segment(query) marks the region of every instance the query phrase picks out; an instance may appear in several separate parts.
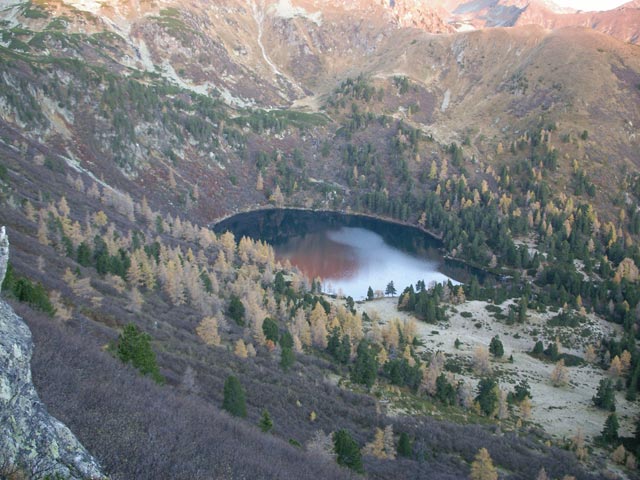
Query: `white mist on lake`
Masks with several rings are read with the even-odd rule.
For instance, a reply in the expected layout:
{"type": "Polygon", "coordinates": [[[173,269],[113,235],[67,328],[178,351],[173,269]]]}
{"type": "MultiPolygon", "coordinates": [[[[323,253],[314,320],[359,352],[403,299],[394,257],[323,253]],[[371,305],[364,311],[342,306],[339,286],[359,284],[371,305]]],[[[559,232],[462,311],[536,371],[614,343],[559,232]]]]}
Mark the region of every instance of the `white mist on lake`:
{"type": "Polygon", "coordinates": [[[288,259],[310,278],[321,277],[323,282],[323,290],[327,293],[341,294],[359,300],[366,297],[369,286],[375,291],[385,291],[387,284],[392,280],[398,295],[408,286],[422,279],[427,286],[433,282],[445,282],[451,279],[438,271],[440,260],[418,257],[404,252],[386,243],[380,235],[363,228],[343,227],[337,230],[328,230],[290,239],[285,245],[276,248],[276,255],[288,259]]]}

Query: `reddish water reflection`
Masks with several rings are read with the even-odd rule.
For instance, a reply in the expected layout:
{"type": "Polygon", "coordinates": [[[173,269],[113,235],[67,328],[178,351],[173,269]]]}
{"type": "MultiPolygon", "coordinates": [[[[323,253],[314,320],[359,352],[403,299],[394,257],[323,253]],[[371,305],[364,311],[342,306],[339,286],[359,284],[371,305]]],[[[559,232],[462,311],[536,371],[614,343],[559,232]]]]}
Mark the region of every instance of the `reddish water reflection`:
{"type": "Polygon", "coordinates": [[[232,230],[238,239],[244,235],[269,241],[274,247],[278,260],[287,260],[311,280],[320,277],[323,291],[329,293],[341,293],[359,299],[366,297],[369,287],[376,291],[384,291],[389,282],[393,281],[398,292],[420,280],[426,283],[448,281],[448,277],[438,270],[442,260],[434,241],[418,230],[369,218],[325,212],[310,212],[290,210],[274,210],[265,212],[253,212],[235,217],[218,225],[219,231],[232,230]]]}
{"type": "Polygon", "coordinates": [[[307,277],[311,279],[318,277],[325,279],[350,279],[357,275],[362,263],[359,259],[354,248],[348,245],[335,242],[328,237],[326,232],[311,234],[304,237],[291,238],[285,245],[277,247],[275,252],[278,260],[288,259],[294,265],[307,277]]]}

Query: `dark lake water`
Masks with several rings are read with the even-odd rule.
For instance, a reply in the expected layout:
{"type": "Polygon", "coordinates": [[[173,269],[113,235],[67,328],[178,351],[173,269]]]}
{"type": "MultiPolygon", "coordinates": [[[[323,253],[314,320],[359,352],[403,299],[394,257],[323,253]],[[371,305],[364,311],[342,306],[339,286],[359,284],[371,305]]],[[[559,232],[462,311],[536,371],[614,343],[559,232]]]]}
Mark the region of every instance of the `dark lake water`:
{"type": "Polygon", "coordinates": [[[316,212],[286,209],[274,209],[239,214],[215,225],[213,229],[218,233],[230,230],[238,239],[245,236],[266,241],[273,246],[278,260],[287,259],[310,279],[321,277],[325,293],[340,293],[358,299],[365,298],[369,285],[375,290],[384,290],[391,280],[399,293],[408,285],[424,280],[427,285],[432,282],[444,282],[451,278],[444,271],[459,278],[445,263],[439,252],[440,244],[438,240],[415,228],[366,217],[329,212],[316,212]]]}

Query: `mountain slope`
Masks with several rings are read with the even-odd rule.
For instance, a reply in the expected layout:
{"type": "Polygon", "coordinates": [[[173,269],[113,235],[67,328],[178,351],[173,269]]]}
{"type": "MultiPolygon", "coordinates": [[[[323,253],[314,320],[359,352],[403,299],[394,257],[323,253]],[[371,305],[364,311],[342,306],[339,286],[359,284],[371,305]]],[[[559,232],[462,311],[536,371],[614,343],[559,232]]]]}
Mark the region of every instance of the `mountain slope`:
{"type": "MultiPolygon", "coordinates": [[[[449,309],[462,297],[503,302],[536,309],[598,315],[624,327],[625,338],[600,343],[598,369],[607,368],[605,358],[633,351],[629,369],[639,361],[635,346],[637,293],[630,265],[640,264],[639,147],[640,56],[637,47],[586,28],[572,27],[549,31],[535,25],[454,33],[441,21],[452,1],[414,15],[421,2],[254,2],[174,2],[26,2],[2,8],[0,60],[0,219],[15,240],[15,272],[32,283],[40,282],[57,310],[55,319],[13,302],[35,333],[34,379],[45,403],[71,427],[116,478],[209,477],[214,474],[256,478],[280,478],[296,475],[349,476],[316,451],[303,451],[316,434],[348,429],[360,447],[372,441],[378,427],[408,434],[415,445],[411,458],[390,461],[365,456],[365,469],[373,479],[407,475],[458,478],[466,476],[477,449],[485,446],[508,478],[533,478],[543,466],[552,477],[594,478],[571,453],[542,443],[549,439],[521,421],[514,407],[503,420],[461,405],[456,389],[454,406],[442,404],[424,388],[399,386],[382,367],[376,396],[352,380],[350,357],[345,364],[332,361],[321,327],[314,341],[306,334],[322,311],[338,326],[353,320],[341,299],[332,306],[289,266],[276,263],[267,245],[210,233],[207,224],[235,212],[273,206],[350,211],[389,218],[436,233],[447,255],[490,271],[486,287],[448,287],[432,294],[449,309]],[[131,322],[150,335],[166,385],[159,387],[110,355],[121,329],[131,322]],[[220,411],[224,378],[236,374],[247,391],[248,420],[235,421],[220,411]],[[262,326],[267,316],[299,340],[291,370],[279,366],[281,346],[267,342],[262,326]],[[265,408],[274,420],[273,437],[254,429],[265,408]],[[246,323],[234,321],[229,307],[235,297],[246,307],[246,323]],[[200,328],[214,323],[213,341],[200,328]],[[119,461],[130,452],[132,463],[119,461]]],[[[408,361],[404,352],[426,370],[437,352],[417,354],[412,341],[403,346],[377,339],[393,361],[408,361]]],[[[361,320],[359,336],[377,338],[374,323],[361,320]]],[[[462,369],[472,371],[472,359],[465,358],[444,375],[462,369]]],[[[359,337],[351,335],[349,346],[356,357],[359,337]]]]}

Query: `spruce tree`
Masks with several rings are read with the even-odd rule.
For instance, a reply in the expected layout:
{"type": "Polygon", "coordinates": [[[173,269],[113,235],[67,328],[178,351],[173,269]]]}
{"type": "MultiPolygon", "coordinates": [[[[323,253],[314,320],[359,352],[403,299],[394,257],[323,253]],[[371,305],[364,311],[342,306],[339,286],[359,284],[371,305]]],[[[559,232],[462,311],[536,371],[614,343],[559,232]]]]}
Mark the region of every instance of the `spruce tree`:
{"type": "Polygon", "coordinates": [[[291,347],[283,347],[281,351],[281,355],[280,364],[281,368],[286,371],[294,364],[295,360],[295,356],[291,347]]]}
{"type": "Polygon", "coordinates": [[[401,432],[400,435],[397,450],[397,455],[404,457],[409,457],[412,455],[413,451],[410,439],[406,432],[401,432]]]}
{"type": "Polygon", "coordinates": [[[339,465],[345,466],[359,473],[364,473],[360,448],[347,430],[342,429],[334,433],[333,438],[334,450],[337,456],[336,460],[339,465]]]}
{"type": "Polygon", "coordinates": [[[123,363],[130,363],[144,375],[150,375],[156,382],[161,383],[163,379],[159,372],[155,354],[151,348],[149,335],[143,332],[135,325],[130,323],[126,325],[121,334],[119,335],[116,346],[116,355],[123,363]]]}
{"type": "Polygon", "coordinates": [[[279,330],[278,325],[275,320],[271,319],[270,317],[266,317],[263,322],[262,329],[266,339],[274,342],[274,344],[278,342],[279,336],[279,330]]]}
{"type": "Polygon", "coordinates": [[[337,353],[340,343],[340,330],[336,325],[331,331],[329,336],[327,340],[327,351],[332,357],[336,358],[337,353]]]}
{"type": "Polygon", "coordinates": [[[225,380],[224,387],[224,396],[222,408],[227,411],[232,415],[244,418],[247,414],[246,410],[245,393],[238,379],[234,376],[230,376],[225,380]]]}
{"type": "Polygon", "coordinates": [[[236,324],[243,327],[245,323],[244,319],[245,315],[245,308],[239,297],[232,295],[230,301],[227,311],[227,315],[234,320],[236,324]]]}
{"type": "Polygon", "coordinates": [[[266,433],[270,431],[273,427],[273,422],[267,409],[262,410],[262,415],[258,425],[262,432],[266,433]]]}
{"type": "Polygon", "coordinates": [[[373,290],[371,286],[368,287],[367,296],[367,300],[373,300],[374,298],[374,294],[373,290]]]}
{"type": "Polygon", "coordinates": [[[482,412],[486,415],[493,415],[497,408],[499,403],[497,382],[493,379],[488,377],[480,380],[478,387],[478,394],[475,399],[478,403],[482,412]]]}
{"type": "Polygon", "coordinates": [[[527,317],[527,313],[528,301],[526,296],[523,296],[520,301],[518,305],[518,322],[521,323],[525,323],[527,317]]]}
{"type": "Polygon", "coordinates": [[[638,379],[640,375],[640,364],[634,370],[630,377],[629,384],[626,394],[625,398],[629,401],[633,402],[637,399],[638,379]]]}
{"type": "Polygon", "coordinates": [[[358,346],[356,359],[351,372],[351,378],[355,383],[364,384],[370,389],[376,381],[378,366],[375,354],[371,348],[369,342],[363,339],[358,346]]]}
{"type": "Polygon", "coordinates": [[[544,351],[544,347],[542,341],[538,340],[540,341],[537,341],[532,351],[533,354],[536,355],[541,355],[544,351]]]}
{"type": "Polygon", "coordinates": [[[504,348],[502,343],[498,335],[495,335],[490,342],[489,351],[494,357],[499,358],[503,356],[504,354],[504,348]]]}
{"type": "Polygon", "coordinates": [[[280,338],[280,344],[282,348],[293,348],[294,344],[294,342],[293,337],[289,331],[284,331],[286,332],[283,332],[280,338]]]}
{"type": "Polygon", "coordinates": [[[604,443],[611,444],[619,439],[618,432],[619,428],[619,424],[616,413],[611,413],[607,418],[605,422],[604,427],[601,433],[601,439],[604,443]]]}
{"type": "Polygon", "coordinates": [[[344,335],[336,352],[335,358],[341,363],[346,364],[348,363],[351,355],[351,344],[350,339],[348,335],[344,335]]]}
{"type": "Polygon", "coordinates": [[[392,296],[396,295],[397,291],[394,285],[394,281],[390,281],[387,285],[385,292],[385,295],[389,295],[392,296]]]}
{"type": "Polygon", "coordinates": [[[598,388],[596,394],[592,399],[594,404],[599,408],[613,412],[616,410],[615,403],[615,394],[612,379],[604,378],[600,380],[598,388]]]}
{"type": "Polygon", "coordinates": [[[456,401],[456,391],[452,385],[448,381],[444,373],[441,373],[436,380],[436,398],[446,405],[454,405],[456,401]]]}

